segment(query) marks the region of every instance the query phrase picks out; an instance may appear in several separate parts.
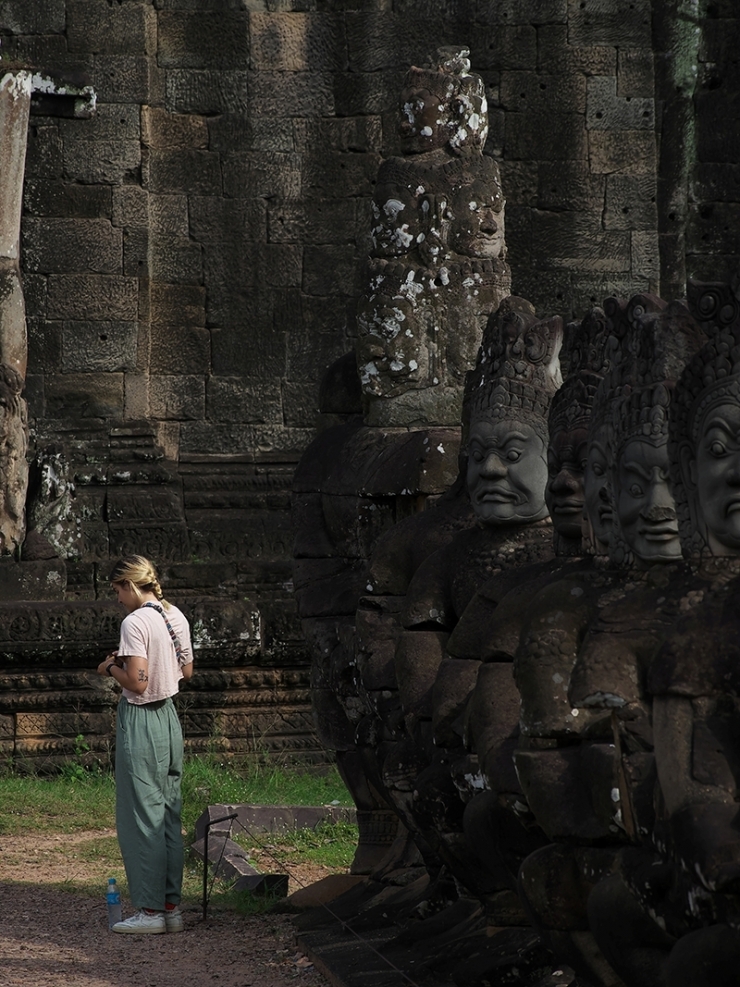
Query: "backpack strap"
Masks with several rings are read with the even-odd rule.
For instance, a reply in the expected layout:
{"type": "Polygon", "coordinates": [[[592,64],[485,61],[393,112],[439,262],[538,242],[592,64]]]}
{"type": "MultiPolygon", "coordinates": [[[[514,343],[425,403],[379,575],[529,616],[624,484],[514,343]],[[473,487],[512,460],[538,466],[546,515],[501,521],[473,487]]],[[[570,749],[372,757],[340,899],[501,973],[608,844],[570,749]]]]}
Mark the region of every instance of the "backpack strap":
{"type": "Polygon", "coordinates": [[[148,607],[153,609],[160,613],[164,620],[172,640],[175,650],[178,664],[181,668],[183,664],[182,651],[180,641],[173,629],[162,607],[152,602],[148,602],[143,604],[142,608],[148,607]]]}

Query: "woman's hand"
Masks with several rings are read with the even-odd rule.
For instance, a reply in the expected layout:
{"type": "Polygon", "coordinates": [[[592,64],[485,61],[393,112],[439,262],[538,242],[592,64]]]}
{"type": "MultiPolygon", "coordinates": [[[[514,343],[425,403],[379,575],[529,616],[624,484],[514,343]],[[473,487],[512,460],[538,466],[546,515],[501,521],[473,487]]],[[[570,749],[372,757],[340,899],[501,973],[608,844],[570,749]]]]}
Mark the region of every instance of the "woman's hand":
{"type": "Polygon", "coordinates": [[[108,654],[99,665],[97,669],[97,674],[104,676],[108,675],[108,666],[113,662],[118,668],[122,667],[122,665],[118,658],[118,652],[115,651],[108,654]]]}

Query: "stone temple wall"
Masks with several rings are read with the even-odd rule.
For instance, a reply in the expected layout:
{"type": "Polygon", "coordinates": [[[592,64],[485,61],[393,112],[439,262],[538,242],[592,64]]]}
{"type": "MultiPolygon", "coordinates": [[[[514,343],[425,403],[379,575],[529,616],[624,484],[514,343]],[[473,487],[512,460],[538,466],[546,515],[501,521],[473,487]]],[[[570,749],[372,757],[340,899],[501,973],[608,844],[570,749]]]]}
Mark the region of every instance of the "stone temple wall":
{"type": "MultiPolygon", "coordinates": [[[[169,596],[185,604],[241,607],[250,647],[227,633],[210,656],[209,717],[231,707],[243,717],[230,733],[237,747],[255,704],[217,668],[275,669],[272,710],[289,709],[291,723],[260,733],[266,746],[320,758],[309,724],[307,657],[292,599],[290,489],[295,465],[316,432],[319,380],[328,365],[351,348],[373,183],[381,158],[396,151],[395,103],[404,71],[443,44],[465,43],[488,88],[491,123],[487,152],[499,158],[507,202],[506,233],[514,290],[545,312],[572,316],[610,294],[681,294],[687,276],[722,279],[733,274],[738,262],[737,27],[733,0],[699,3],[686,0],[384,0],[3,0],[0,4],[0,74],[25,69],[36,74],[27,146],[21,258],[30,346],[26,387],[31,433],[30,524],[50,541],[64,562],[58,579],[32,578],[0,562],[1,606],[42,598],[62,605],[104,604],[109,560],[139,550],[160,562],[169,596]],[[67,86],[94,88],[98,107],[90,119],[75,119],[59,93],[67,86]]],[[[26,650],[0,644],[3,689],[31,689],[30,708],[44,711],[46,693],[24,683],[38,652],[31,632],[26,650]]],[[[6,738],[17,730],[18,698],[0,707],[6,738]]],[[[78,728],[58,725],[47,734],[63,749],[78,728]]],[[[65,666],[86,668],[93,652],[65,651],[65,666]]],[[[24,614],[12,612],[5,621],[23,641],[24,614]]],[[[202,745],[218,729],[209,721],[199,734],[202,745]]],[[[266,695],[258,674],[254,694],[266,695]]]]}

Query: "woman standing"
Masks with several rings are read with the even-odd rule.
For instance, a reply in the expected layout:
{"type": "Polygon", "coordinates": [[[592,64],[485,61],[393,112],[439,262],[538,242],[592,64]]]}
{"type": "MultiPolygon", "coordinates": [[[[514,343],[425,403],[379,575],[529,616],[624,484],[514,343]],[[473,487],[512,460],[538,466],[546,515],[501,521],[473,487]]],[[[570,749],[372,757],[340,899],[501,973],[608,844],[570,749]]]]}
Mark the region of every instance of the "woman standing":
{"type": "Polygon", "coordinates": [[[124,863],[131,901],[138,910],[132,917],[113,926],[114,933],[153,934],[182,931],[184,926],[180,905],[184,854],[181,827],[181,783],[183,752],[182,730],[172,698],[178,692],[180,679],[191,679],[193,664],[189,623],[179,609],[164,600],[155,566],[143,556],[133,555],[116,562],[110,577],[114,593],[128,612],[121,625],[119,649],[98,665],[98,674],[111,676],[123,689],[118,707],[115,758],[117,835],[124,863]]]}

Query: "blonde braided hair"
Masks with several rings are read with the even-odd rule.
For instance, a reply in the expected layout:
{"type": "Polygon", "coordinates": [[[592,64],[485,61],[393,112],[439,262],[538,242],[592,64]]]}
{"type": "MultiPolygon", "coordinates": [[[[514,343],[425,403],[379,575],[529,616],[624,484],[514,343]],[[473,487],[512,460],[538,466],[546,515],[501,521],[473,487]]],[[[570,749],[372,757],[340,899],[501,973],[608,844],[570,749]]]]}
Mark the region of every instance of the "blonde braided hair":
{"type": "Polygon", "coordinates": [[[151,561],[140,555],[131,555],[120,559],[114,566],[109,577],[111,584],[128,582],[137,597],[143,599],[142,592],[152,592],[166,610],[170,609],[170,603],[164,599],[163,593],[159,581],[157,569],[151,561]]]}

